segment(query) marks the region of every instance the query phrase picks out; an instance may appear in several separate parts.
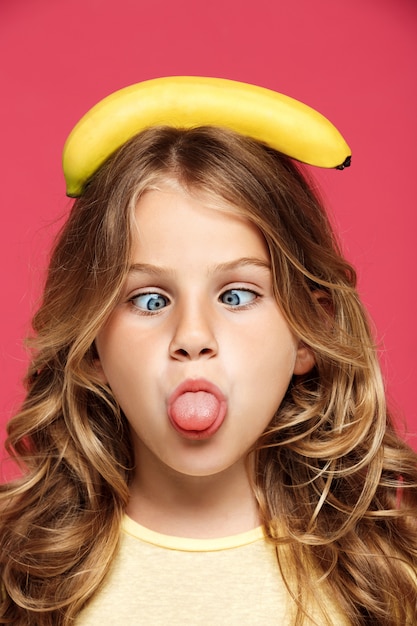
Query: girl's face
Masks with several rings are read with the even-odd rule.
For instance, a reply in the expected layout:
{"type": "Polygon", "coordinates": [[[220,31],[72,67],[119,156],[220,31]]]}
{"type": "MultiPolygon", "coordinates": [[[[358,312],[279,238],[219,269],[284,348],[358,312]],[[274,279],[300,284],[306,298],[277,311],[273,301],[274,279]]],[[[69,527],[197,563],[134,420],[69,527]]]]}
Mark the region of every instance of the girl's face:
{"type": "Polygon", "coordinates": [[[139,201],[136,211],[137,227],[130,270],[121,299],[96,341],[101,375],[111,388],[130,425],[136,459],[141,468],[154,466],[188,476],[211,476],[243,464],[247,453],[268,425],[282,400],[293,374],[304,374],[313,365],[311,353],[299,343],[289,328],[273,295],[269,255],[263,238],[258,229],[233,209],[229,211],[210,208],[199,198],[189,196],[180,189],[168,188],[161,191],[149,191],[139,201]]]}

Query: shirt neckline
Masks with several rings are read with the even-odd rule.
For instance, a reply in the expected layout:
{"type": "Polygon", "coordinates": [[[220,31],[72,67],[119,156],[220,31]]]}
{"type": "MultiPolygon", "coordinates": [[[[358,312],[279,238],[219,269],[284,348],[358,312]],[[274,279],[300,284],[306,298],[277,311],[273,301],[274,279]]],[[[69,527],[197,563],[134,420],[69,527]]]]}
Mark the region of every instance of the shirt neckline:
{"type": "Polygon", "coordinates": [[[265,536],[262,525],[248,531],[230,536],[217,538],[203,539],[190,538],[167,535],[151,530],[143,526],[125,514],[122,523],[122,531],[126,534],[142,541],[162,548],[182,551],[197,552],[207,552],[231,549],[245,546],[265,539],[265,536]]]}

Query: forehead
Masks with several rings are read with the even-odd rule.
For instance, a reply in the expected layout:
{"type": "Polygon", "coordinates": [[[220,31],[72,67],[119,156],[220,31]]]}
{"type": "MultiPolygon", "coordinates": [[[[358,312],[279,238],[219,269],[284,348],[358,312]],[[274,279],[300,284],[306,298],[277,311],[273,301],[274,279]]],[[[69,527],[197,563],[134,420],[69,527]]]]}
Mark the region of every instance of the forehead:
{"type": "Polygon", "coordinates": [[[205,258],[221,257],[225,262],[237,255],[244,256],[257,256],[265,260],[269,259],[266,243],[260,231],[246,216],[243,211],[221,199],[204,193],[190,193],[179,186],[165,186],[146,191],[137,202],[135,210],[135,218],[136,226],[134,236],[133,255],[153,259],[164,257],[168,251],[182,257],[187,256],[200,261],[205,258]]]}
{"type": "MultiPolygon", "coordinates": [[[[168,193],[175,192],[182,196],[196,200],[206,207],[246,217],[250,220],[250,211],[240,202],[227,199],[222,195],[221,190],[217,190],[204,181],[189,184],[183,181],[173,173],[169,172],[154,172],[142,190],[141,197],[152,192],[156,191],[168,193]]],[[[229,188],[227,195],[232,195],[232,191],[229,188]]],[[[140,198],[136,202],[136,206],[140,202],[140,198]]]]}

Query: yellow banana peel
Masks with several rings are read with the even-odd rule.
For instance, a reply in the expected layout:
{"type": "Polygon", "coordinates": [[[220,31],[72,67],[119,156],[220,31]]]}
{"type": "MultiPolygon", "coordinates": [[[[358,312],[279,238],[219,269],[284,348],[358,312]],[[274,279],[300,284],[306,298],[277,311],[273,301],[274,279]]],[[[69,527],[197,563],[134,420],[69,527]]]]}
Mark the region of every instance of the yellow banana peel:
{"type": "Polygon", "coordinates": [[[300,162],[321,167],[342,169],[350,164],[351,151],[343,136],[327,118],[312,108],[290,97],[262,87],[226,79],[188,76],[174,76],[149,80],[120,89],[102,100],[87,112],[70,133],[64,147],[63,156],[63,167],[68,196],[75,197],[81,195],[85,184],[109,156],[133,136],[148,127],[167,125],[182,128],[190,128],[205,125],[225,127],[260,141],[300,162]]]}

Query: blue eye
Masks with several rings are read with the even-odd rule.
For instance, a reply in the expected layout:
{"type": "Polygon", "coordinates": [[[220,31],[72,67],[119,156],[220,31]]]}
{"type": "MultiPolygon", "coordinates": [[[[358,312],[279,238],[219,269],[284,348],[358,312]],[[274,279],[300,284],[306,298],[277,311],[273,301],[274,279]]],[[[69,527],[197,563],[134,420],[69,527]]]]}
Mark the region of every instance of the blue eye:
{"type": "Polygon", "coordinates": [[[168,299],[160,294],[156,293],[143,293],[145,294],[140,294],[132,298],[131,301],[135,307],[141,310],[151,312],[160,310],[164,308],[168,305],[169,301],[168,299]]]}
{"type": "Polygon", "coordinates": [[[231,289],[226,291],[220,296],[220,300],[225,304],[229,306],[235,307],[242,306],[249,304],[255,300],[257,296],[253,291],[242,289],[231,289]]]}

